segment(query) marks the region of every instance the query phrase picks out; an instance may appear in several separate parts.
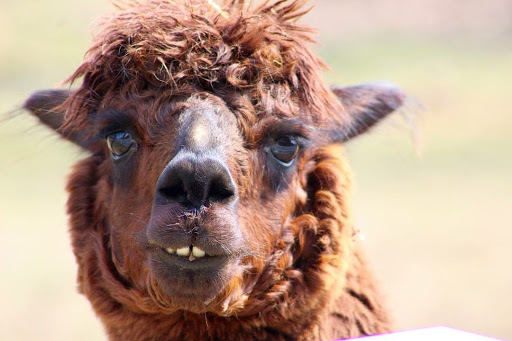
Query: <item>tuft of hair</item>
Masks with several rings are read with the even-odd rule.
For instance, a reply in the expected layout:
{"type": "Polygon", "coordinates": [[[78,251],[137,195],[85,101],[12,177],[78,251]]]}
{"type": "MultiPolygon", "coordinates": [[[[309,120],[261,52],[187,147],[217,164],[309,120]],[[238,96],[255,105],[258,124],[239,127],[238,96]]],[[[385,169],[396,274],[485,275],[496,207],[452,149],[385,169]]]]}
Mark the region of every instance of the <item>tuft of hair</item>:
{"type": "Polygon", "coordinates": [[[85,60],[67,81],[72,83],[83,77],[82,86],[67,100],[71,110],[67,110],[66,125],[79,125],[99,101],[114,93],[140,97],[153,97],[157,101],[169,96],[186,96],[198,91],[236,91],[248,93],[258,113],[276,113],[281,116],[295,116],[299,113],[305,120],[324,119],[317,113],[338,113],[342,111],[339,103],[321,80],[321,71],[327,66],[313,54],[309,46],[313,41],[311,28],[295,23],[297,19],[309,11],[303,0],[287,0],[265,1],[256,7],[251,1],[237,0],[226,0],[218,3],[211,0],[173,0],[169,1],[151,0],[118,0],[114,3],[118,9],[114,15],[100,21],[92,45],[87,54],[85,60]],[[314,111],[316,115],[312,115],[304,110],[314,111]]]}

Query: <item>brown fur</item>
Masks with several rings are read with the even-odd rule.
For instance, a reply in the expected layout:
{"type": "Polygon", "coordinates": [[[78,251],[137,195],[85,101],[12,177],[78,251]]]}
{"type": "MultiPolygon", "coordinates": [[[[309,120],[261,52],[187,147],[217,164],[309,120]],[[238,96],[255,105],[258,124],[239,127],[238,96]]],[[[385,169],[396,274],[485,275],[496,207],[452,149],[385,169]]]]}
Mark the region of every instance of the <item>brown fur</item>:
{"type": "MultiPolygon", "coordinates": [[[[219,9],[202,0],[180,1],[148,0],[119,5],[119,12],[103,21],[85,60],[69,80],[81,83],[57,109],[65,111],[65,121],[58,131],[72,140],[79,132],[81,145],[93,154],[75,166],[67,188],[72,242],[79,269],[78,277],[79,289],[91,302],[112,340],[268,340],[323,340],[381,333],[390,330],[389,319],[366,267],[350,215],[350,172],[342,156],[340,142],[367,129],[346,128],[344,137],[335,137],[343,127],[350,126],[352,114],[325,85],[320,76],[324,64],[310,52],[311,30],[294,22],[304,11],[303,1],[268,1],[255,8],[242,0],[224,1],[219,9]],[[227,221],[242,231],[245,253],[239,254],[231,275],[218,278],[227,281],[220,292],[207,302],[197,297],[175,297],[166,290],[148,262],[146,229],[151,220],[162,219],[152,209],[155,186],[163,170],[176,153],[175,145],[180,113],[205,106],[213,109],[223,120],[226,143],[222,144],[228,167],[238,188],[238,207],[234,212],[218,204],[194,218],[201,224],[215,227],[219,238],[228,238],[227,221]],[[295,125],[295,131],[310,141],[301,151],[292,172],[276,179],[261,149],[270,131],[295,125]],[[98,133],[108,122],[111,108],[126,115],[134,134],[140,137],[137,158],[120,171],[110,158],[108,149],[98,133]],[[226,122],[234,115],[236,123],[226,122]]],[[[357,111],[367,105],[368,93],[349,104],[357,111]]],[[[184,227],[191,222],[178,214],[173,219],[184,227]]],[[[380,118],[395,108],[379,109],[380,118]]]]}

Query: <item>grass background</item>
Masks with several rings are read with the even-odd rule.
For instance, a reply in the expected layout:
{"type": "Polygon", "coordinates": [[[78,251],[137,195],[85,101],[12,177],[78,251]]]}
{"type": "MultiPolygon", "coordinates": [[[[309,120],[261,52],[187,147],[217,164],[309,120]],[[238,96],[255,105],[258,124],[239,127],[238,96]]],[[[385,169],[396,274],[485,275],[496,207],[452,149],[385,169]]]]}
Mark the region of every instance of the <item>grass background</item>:
{"type": "MultiPolygon", "coordinates": [[[[372,0],[320,0],[305,21],[319,29],[317,50],[333,69],[325,75],[330,83],[342,85],[379,80],[390,80],[404,88],[426,107],[417,117],[416,125],[422,153],[416,156],[410,130],[401,116],[390,119],[371,133],[347,144],[347,153],[355,172],[354,210],[357,224],[365,235],[369,257],[394,315],[397,329],[408,329],[442,324],[512,341],[512,265],[512,132],[512,107],[510,103],[512,88],[512,2],[504,0],[468,1],[372,0]]],[[[11,112],[34,90],[56,86],[78,66],[90,41],[91,21],[99,15],[108,13],[113,7],[105,0],[78,1],[46,0],[37,2],[3,0],[0,4],[0,113],[0,168],[0,340],[105,340],[100,322],[96,319],[85,298],[75,292],[76,267],[68,238],[65,211],[65,180],[71,165],[85,156],[80,150],[59,139],[22,112],[11,112]]]]}

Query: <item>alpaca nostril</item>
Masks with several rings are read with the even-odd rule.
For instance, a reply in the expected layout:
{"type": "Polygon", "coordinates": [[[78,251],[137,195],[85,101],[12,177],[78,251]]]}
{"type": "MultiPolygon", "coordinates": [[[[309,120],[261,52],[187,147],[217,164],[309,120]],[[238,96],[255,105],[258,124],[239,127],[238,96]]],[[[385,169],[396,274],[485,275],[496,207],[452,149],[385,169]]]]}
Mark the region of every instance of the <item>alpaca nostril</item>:
{"type": "Polygon", "coordinates": [[[161,197],[166,198],[167,201],[175,201],[184,204],[186,203],[188,199],[187,197],[187,193],[184,188],[182,183],[180,182],[181,183],[175,185],[161,188],[158,189],[158,193],[161,197]]]}
{"type": "Polygon", "coordinates": [[[215,178],[211,181],[208,192],[208,197],[211,204],[215,202],[220,202],[230,198],[235,195],[235,189],[234,184],[230,176],[226,173],[227,174],[221,174],[221,176],[215,178]],[[222,175],[227,175],[227,178],[222,175]]]}
{"type": "Polygon", "coordinates": [[[209,206],[218,202],[224,202],[235,196],[236,188],[233,180],[229,171],[225,165],[221,160],[214,158],[202,158],[195,155],[189,155],[185,157],[176,157],[164,170],[157,183],[157,189],[155,199],[155,204],[160,205],[164,205],[173,202],[177,202],[191,208],[199,208],[203,206],[209,206]]]}

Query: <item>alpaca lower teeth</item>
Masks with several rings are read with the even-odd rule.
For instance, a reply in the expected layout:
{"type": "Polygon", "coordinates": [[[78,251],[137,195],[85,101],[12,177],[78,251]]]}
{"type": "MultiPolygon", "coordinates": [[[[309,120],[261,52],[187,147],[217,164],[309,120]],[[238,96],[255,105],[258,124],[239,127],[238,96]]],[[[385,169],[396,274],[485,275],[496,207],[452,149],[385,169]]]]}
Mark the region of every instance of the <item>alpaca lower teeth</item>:
{"type": "Polygon", "coordinates": [[[205,256],[207,254],[203,250],[195,246],[192,249],[192,253],[195,258],[201,258],[205,256]]]}
{"type": "Polygon", "coordinates": [[[193,261],[198,258],[202,258],[206,256],[206,252],[203,250],[195,246],[190,246],[188,247],[184,247],[176,249],[168,248],[165,249],[167,253],[172,254],[176,253],[178,256],[183,257],[189,257],[189,261],[193,261]]]}
{"type": "Polygon", "coordinates": [[[177,255],[179,256],[188,257],[190,254],[190,247],[185,247],[181,248],[178,248],[176,251],[177,255]]]}

